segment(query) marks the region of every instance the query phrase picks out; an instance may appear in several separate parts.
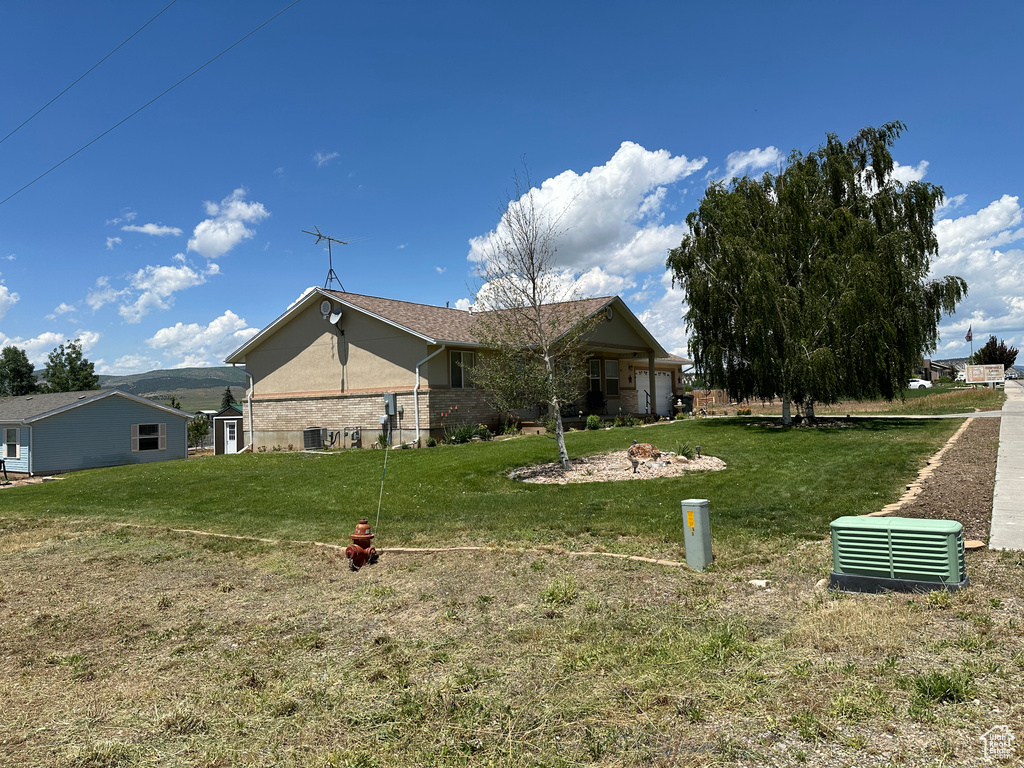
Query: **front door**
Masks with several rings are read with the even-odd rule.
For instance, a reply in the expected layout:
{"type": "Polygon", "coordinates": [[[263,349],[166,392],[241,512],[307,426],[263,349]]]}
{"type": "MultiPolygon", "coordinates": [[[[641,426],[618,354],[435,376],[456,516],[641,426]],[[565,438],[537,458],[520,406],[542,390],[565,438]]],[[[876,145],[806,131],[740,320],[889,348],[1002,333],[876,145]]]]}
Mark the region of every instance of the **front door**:
{"type": "Polygon", "coordinates": [[[224,444],[224,454],[232,454],[237,452],[237,421],[225,421],[224,444]]]}

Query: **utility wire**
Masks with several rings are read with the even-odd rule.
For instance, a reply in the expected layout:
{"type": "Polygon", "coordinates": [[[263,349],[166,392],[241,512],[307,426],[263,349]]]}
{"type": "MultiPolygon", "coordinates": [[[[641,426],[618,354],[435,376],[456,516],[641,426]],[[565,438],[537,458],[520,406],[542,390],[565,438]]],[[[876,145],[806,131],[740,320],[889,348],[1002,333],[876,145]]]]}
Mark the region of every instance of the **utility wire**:
{"type": "Polygon", "coordinates": [[[1,206],[70,160],[117,128],[211,64],[238,45],[269,24],[292,7],[302,0],[294,0],[289,5],[197,68],[127,116],[74,152],[0,201],[1,206]]]}
{"type": "Polygon", "coordinates": [[[148,26],[173,5],[178,1],[172,0],[169,4],[116,47],[44,105],[0,140],[0,145],[18,131],[78,83],[148,26]]]}

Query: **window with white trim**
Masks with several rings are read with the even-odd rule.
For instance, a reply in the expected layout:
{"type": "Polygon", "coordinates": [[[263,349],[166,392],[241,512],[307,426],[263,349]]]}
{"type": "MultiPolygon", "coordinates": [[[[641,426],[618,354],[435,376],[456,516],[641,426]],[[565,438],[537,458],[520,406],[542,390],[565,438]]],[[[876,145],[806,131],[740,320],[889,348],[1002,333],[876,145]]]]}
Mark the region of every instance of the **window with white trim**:
{"type": "Polygon", "coordinates": [[[605,360],[605,395],[609,397],[619,397],[619,365],[618,360],[605,360]]]}
{"type": "Polygon", "coordinates": [[[590,392],[602,392],[601,381],[601,360],[596,358],[589,361],[589,366],[590,392]]]}
{"type": "Polygon", "coordinates": [[[131,426],[131,452],[137,452],[161,450],[166,450],[166,423],[154,423],[152,424],[136,424],[131,426]]]}
{"type": "Polygon", "coordinates": [[[473,385],[470,379],[468,371],[474,364],[474,353],[467,351],[452,351],[450,354],[450,386],[453,388],[471,388],[473,385]]]}
{"type": "Polygon", "coordinates": [[[20,428],[4,428],[3,433],[4,440],[3,443],[3,458],[9,458],[11,459],[20,458],[20,428]]]}

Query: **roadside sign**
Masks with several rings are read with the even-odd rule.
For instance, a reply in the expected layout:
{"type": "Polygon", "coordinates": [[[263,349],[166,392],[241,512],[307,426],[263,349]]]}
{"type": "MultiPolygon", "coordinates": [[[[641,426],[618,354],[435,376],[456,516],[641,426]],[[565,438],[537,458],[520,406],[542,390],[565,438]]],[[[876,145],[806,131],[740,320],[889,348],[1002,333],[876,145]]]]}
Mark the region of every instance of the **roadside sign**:
{"type": "Polygon", "coordinates": [[[1003,365],[999,364],[997,365],[968,365],[966,368],[966,382],[982,384],[1004,382],[1005,380],[1005,370],[1003,365]]]}

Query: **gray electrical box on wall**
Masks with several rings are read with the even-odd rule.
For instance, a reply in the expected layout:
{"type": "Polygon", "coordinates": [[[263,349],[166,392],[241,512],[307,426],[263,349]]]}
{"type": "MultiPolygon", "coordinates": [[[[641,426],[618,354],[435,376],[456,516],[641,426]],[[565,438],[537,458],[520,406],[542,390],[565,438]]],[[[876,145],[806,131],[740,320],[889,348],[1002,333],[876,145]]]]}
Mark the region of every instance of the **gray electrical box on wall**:
{"type": "Polygon", "coordinates": [[[710,532],[709,513],[709,501],[704,499],[688,499],[681,502],[684,528],[686,560],[688,566],[697,571],[701,571],[713,561],[710,532]]]}
{"type": "Polygon", "coordinates": [[[395,393],[386,393],[383,395],[384,403],[384,413],[389,416],[393,416],[397,414],[396,402],[397,402],[395,393]]]}

